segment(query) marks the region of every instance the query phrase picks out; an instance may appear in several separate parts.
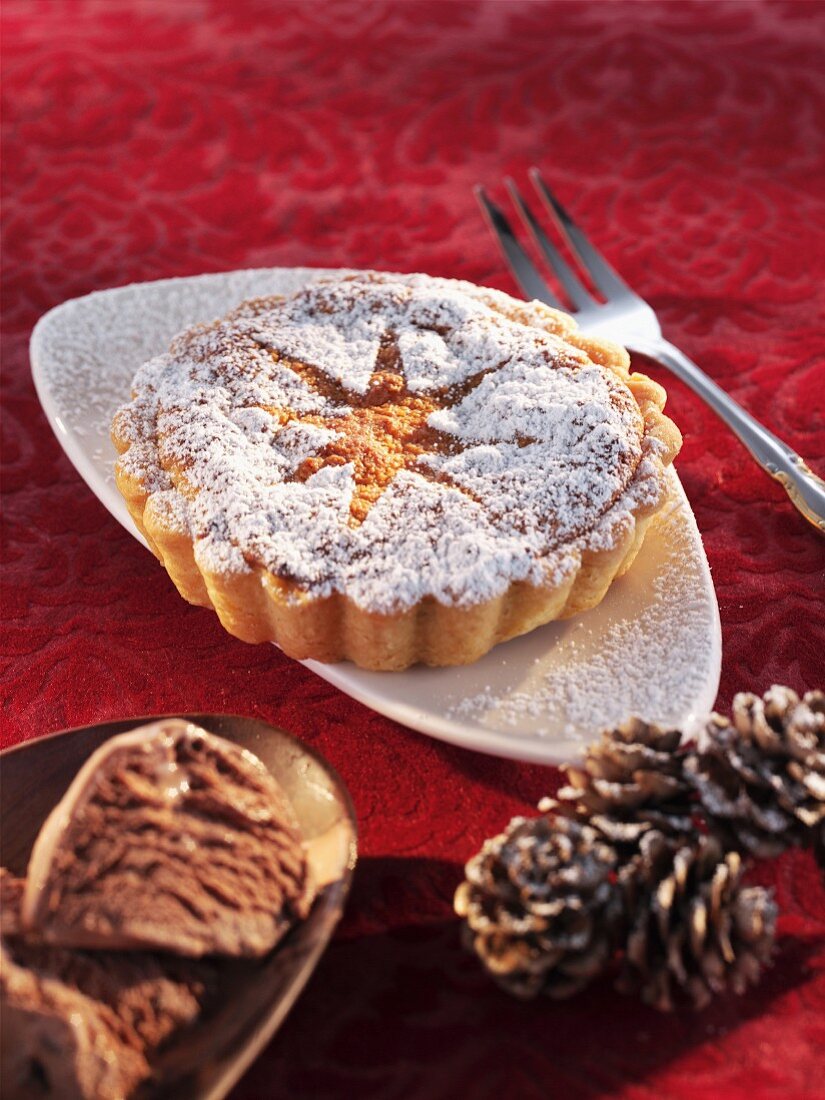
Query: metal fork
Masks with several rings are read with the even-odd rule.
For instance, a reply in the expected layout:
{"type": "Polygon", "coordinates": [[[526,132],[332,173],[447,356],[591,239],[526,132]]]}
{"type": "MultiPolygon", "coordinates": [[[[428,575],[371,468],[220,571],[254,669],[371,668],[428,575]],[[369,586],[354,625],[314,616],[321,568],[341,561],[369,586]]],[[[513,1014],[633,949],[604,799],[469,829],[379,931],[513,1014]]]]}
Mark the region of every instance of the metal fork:
{"type": "Polygon", "coordinates": [[[590,334],[608,336],[667,367],[701,397],[738,437],[760,467],[783,485],[792,503],[805,518],[825,534],[825,482],[809,468],[800,456],[737,403],[682,352],[663,337],[655,311],[623,281],[583,233],[545,183],[535,167],[528,173],[548,213],[552,216],[577,261],[605,301],[597,301],[551,241],[510,178],[505,181],[512,200],[530,234],[552,270],[569,303],[565,305],[554,294],[518,240],[503,211],[489,199],[481,185],[476,188],[477,197],[514,276],[527,297],[574,314],[582,330],[590,334]]]}

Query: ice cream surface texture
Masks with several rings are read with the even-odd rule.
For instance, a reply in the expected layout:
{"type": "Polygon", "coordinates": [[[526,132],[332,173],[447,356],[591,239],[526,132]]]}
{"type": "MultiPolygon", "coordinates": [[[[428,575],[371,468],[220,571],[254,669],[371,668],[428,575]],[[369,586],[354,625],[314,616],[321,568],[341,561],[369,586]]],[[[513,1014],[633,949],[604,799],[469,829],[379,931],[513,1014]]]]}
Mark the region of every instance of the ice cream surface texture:
{"type": "Polygon", "coordinates": [[[32,852],[22,904],[22,928],[56,945],[95,949],[155,949],[193,957],[205,955],[260,956],[271,950],[294,921],[307,915],[312,896],[310,874],[292,808],[277,782],[254,755],[181,719],[165,719],[112,738],[90,757],[42,828],[32,852]]]}
{"type": "Polygon", "coordinates": [[[0,868],[0,898],[2,902],[2,942],[0,946],[0,1001],[2,1005],[2,1050],[0,1084],[4,1100],[34,1100],[38,1097],[119,1100],[152,1075],[151,1056],[171,1037],[195,1021],[215,976],[210,964],[144,952],[85,952],[50,945],[22,937],[19,907],[25,883],[0,868]]]}

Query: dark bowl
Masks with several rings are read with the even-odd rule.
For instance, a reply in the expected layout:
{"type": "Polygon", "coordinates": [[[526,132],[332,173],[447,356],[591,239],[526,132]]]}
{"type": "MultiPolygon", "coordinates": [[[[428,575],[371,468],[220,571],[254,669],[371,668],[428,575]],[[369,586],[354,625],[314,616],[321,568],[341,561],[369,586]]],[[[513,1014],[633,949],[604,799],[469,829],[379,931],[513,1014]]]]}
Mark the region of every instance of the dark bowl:
{"type": "MultiPolygon", "coordinates": [[[[286,732],[254,719],[223,715],[179,715],[253,752],[273,774],[291,799],[305,842],[327,837],[323,848],[329,881],[321,888],[307,919],[296,926],[271,954],[259,960],[228,960],[218,963],[218,995],[197,1024],[169,1045],[159,1061],[159,1083],[141,1095],[189,1100],[218,1100],[226,1094],[271,1039],[308,980],[341,917],[356,860],[356,820],[350,796],[337,773],[319,755],[286,732]]],[[[0,831],[3,865],[17,874],[24,874],[32,847],[42,823],[65,792],[83,762],[108,738],[163,716],[149,716],[81,727],[34,740],[0,753],[0,831]]]]}

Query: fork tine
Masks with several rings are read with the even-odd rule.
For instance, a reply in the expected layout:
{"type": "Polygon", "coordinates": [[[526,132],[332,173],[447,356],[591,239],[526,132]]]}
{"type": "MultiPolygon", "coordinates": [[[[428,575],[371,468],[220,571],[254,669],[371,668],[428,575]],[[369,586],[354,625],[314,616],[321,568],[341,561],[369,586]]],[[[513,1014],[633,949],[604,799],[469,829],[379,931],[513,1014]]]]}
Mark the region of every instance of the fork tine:
{"type": "Polygon", "coordinates": [[[538,169],[534,167],[529,170],[529,175],[535,187],[554,215],[572,250],[592,279],[595,286],[606,298],[618,291],[633,293],[627,285],[591,243],[567,212],[544,181],[538,169]]]}
{"type": "Polygon", "coordinates": [[[490,226],[497,239],[514,276],[528,299],[537,299],[556,309],[564,308],[551,291],[516,238],[510,224],[501,209],[490,200],[481,185],[476,185],[475,193],[490,226]]]}
{"type": "Polygon", "coordinates": [[[505,184],[518,211],[540,250],[552,268],[571,303],[580,309],[596,302],[555,247],[550,242],[541,226],[523,199],[512,179],[507,176],[505,184]]]}

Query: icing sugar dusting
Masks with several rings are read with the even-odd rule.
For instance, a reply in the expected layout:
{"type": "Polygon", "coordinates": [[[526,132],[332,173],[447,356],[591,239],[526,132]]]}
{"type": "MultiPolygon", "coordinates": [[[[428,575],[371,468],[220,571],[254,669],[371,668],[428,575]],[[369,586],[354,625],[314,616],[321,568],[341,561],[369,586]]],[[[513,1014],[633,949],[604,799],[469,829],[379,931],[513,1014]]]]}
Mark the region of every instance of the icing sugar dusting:
{"type": "Polygon", "coordinates": [[[349,279],[313,284],[286,298],[247,302],[222,321],[182,333],[167,353],[142,365],[133,382],[134,400],[117,415],[118,432],[133,443],[119,461],[189,527],[199,567],[216,572],[245,571],[254,563],[317,597],[343,592],[365,609],[390,613],[431,596],[448,605],[469,606],[497,596],[514,581],[557,584],[576,567],[582,549],[610,545],[634,507],[660,496],[662,471],[649,457],[638,406],[618,377],[551,332],[510,320],[490,304],[491,294],[448,281],[415,276],[402,280],[349,279]],[[356,408],[382,418],[406,415],[405,400],[428,399],[430,444],[410,451],[361,521],[354,524],[350,510],[359,476],[354,462],[325,462],[323,449],[343,436],[356,408]],[[395,396],[373,399],[373,386],[390,376],[397,382],[395,396]],[[304,477],[305,460],[321,455],[320,467],[304,477]]]}
{"type": "Polygon", "coordinates": [[[446,707],[449,718],[518,737],[528,732],[532,738],[562,739],[583,747],[601,731],[635,714],[652,721],[681,726],[689,735],[711,706],[715,692],[714,665],[718,668],[718,639],[709,638],[708,621],[709,598],[701,583],[702,563],[690,552],[689,513],[682,495],[674,490],[670,501],[656,517],[645,539],[655,551],[641,577],[635,569],[613,586],[595,616],[592,612],[567,622],[550,624],[537,632],[530,652],[539,652],[528,667],[516,656],[512,675],[507,674],[508,653],[531,644],[520,638],[497,650],[497,660],[486,672],[496,683],[484,682],[446,707]],[[703,702],[690,708],[688,701],[704,696],[703,702]]]}

